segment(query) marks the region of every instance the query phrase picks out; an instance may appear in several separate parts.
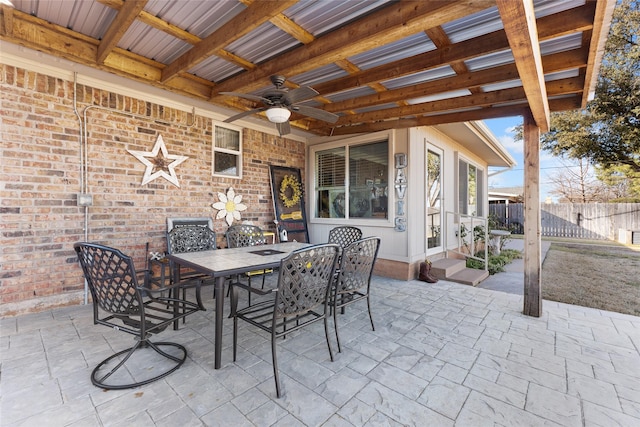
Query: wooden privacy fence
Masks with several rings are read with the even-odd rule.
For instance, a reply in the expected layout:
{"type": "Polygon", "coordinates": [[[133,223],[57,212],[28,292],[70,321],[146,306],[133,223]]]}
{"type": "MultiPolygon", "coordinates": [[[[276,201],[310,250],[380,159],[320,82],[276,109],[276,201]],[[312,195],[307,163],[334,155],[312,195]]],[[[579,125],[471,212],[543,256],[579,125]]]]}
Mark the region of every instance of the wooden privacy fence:
{"type": "MultiPolygon", "coordinates": [[[[576,204],[567,203],[557,204],[544,204],[540,204],[541,212],[541,235],[548,237],[563,237],[602,240],[619,240],[621,232],[635,231],[640,233],[640,203],[598,203],[576,204]]],[[[501,225],[509,227],[514,233],[519,234],[523,233],[524,216],[524,205],[520,203],[510,203],[508,204],[490,204],[489,212],[501,225]]]]}

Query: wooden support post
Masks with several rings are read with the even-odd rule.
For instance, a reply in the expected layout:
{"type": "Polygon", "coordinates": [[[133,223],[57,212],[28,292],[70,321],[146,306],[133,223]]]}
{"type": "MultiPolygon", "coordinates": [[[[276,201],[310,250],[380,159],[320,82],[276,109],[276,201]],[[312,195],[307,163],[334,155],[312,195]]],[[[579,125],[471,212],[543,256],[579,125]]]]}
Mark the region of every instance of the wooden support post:
{"type": "Polygon", "coordinates": [[[524,116],[523,134],[524,140],[524,252],[524,306],[523,313],[529,316],[540,317],[542,313],[541,274],[541,226],[539,177],[540,173],[539,155],[540,149],[540,129],[534,121],[533,116],[529,113],[524,116]]]}

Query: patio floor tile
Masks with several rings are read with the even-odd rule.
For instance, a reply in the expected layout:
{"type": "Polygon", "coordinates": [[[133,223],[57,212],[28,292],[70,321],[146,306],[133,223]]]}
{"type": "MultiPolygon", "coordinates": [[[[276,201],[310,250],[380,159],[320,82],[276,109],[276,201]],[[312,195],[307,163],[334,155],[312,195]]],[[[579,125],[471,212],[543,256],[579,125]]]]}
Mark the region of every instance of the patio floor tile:
{"type": "Polygon", "coordinates": [[[542,318],[523,316],[521,295],[459,285],[442,280],[435,284],[373,277],[372,305],[376,331],[372,330],[365,304],[355,304],[338,316],[342,353],[338,353],[331,319],[329,323],[335,362],[330,362],[322,323],[291,334],[277,346],[283,392],[282,398],[276,399],[269,337],[242,323],[239,328],[237,362],[232,361],[232,321],[224,319],[222,369],[213,369],[213,300],[205,300],[208,310],[189,317],[178,331],[166,330],[155,339],[182,343],[190,354],[180,370],[156,382],[135,389],[104,391],[91,385],[90,376],[94,366],[110,354],[132,345],[131,336],[93,323],[91,306],[74,306],[0,320],[0,425],[5,426],[218,426],[438,426],[526,425],[531,426],[640,426],[640,318],[544,300],[542,318]]]}

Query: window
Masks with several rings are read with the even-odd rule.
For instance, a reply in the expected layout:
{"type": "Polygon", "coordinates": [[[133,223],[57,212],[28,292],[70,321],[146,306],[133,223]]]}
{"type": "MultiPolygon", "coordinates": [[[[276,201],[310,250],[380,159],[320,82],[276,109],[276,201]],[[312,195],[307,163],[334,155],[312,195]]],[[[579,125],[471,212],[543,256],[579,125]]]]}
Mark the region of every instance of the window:
{"type": "Polygon", "coordinates": [[[234,126],[224,125],[214,123],[212,151],[212,175],[221,177],[242,178],[242,133],[241,129],[234,126]]]}
{"type": "Polygon", "coordinates": [[[389,144],[387,139],[380,141],[340,146],[315,152],[315,218],[379,218],[384,219],[388,217],[388,204],[389,144]]]}
{"type": "Polygon", "coordinates": [[[484,171],[476,166],[462,159],[459,159],[458,168],[458,180],[459,184],[458,205],[458,209],[460,213],[472,216],[482,217],[484,214],[484,171]]]}

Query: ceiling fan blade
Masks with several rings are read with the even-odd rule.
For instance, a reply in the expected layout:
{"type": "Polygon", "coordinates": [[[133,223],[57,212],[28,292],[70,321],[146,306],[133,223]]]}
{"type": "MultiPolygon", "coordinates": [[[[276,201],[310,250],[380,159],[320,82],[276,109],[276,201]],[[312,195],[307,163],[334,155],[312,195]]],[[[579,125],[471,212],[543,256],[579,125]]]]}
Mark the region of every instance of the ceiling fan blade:
{"type": "Polygon", "coordinates": [[[312,118],[320,120],[331,123],[336,123],[339,117],[338,115],[317,108],[300,105],[296,105],[291,108],[294,111],[312,118]]]}
{"type": "Polygon", "coordinates": [[[267,109],[266,107],[260,107],[262,108],[253,109],[241,112],[241,113],[235,115],[224,120],[225,123],[229,123],[236,120],[255,113],[261,112],[267,109]]]}
{"type": "Polygon", "coordinates": [[[290,133],[291,131],[290,125],[288,121],[286,121],[282,123],[276,123],[276,126],[280,136],[282,136],[290,133]]]}
{"type": "Polygon", "coordinates": [[[230,92],[220,92],[220,94],[230,96],[234,96],[254,101],[266,103],[267,103],[269,106],[270,102],[267,98],[264,98],[260,96],[242,93],[230,92]]]}
{"type": "Polygon", "coordinates": [[[294,103],[306,100],[314,97],[320,94],[312,88],[308,86],[304,86],[299,88],[292,90],[288,92],[284,95],[284,100],[290,105],[294,103]]]}

